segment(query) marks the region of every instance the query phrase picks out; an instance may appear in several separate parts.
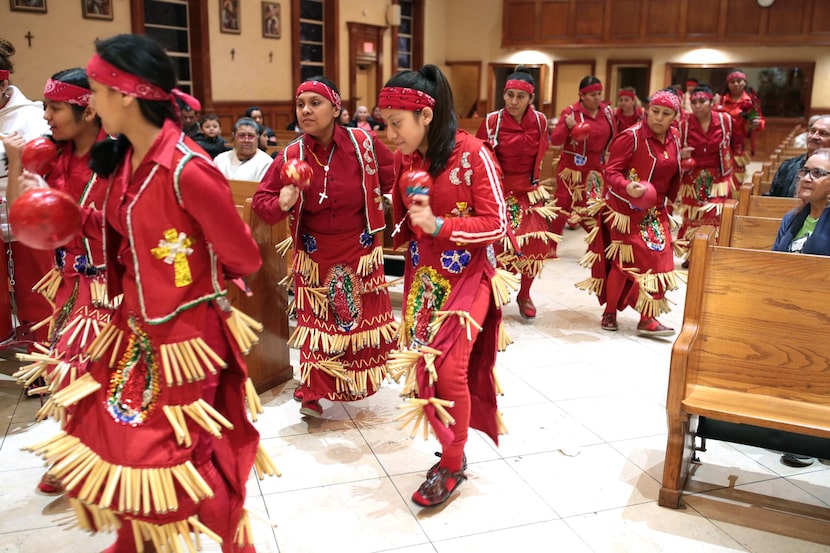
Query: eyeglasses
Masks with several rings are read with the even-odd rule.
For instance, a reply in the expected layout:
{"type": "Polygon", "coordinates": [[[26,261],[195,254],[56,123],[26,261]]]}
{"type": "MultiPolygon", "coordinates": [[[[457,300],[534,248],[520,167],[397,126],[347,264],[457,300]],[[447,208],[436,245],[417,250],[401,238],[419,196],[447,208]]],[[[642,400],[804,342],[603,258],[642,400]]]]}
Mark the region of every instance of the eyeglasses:
{"type": "Polygon", "coordinates": [[[802,167],[797,170],[797,175],[801,178],[805,178],[809,175],[811,181],[817,180],[826,176],[830,175],[830,171],[825,170],[820,168],[810,168],[802,167]]]}

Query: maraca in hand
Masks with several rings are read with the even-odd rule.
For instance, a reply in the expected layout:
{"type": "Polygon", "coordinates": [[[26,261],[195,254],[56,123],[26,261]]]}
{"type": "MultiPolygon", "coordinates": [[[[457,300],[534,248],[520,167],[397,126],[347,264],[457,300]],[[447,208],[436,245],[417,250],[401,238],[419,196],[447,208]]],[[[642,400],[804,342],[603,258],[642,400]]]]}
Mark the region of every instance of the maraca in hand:
{"type": "Polygon", "coordinates": [[[630,197],[629,203],[636,208],[643,210],[653,207],[657,202],[657,192],[653,184],[648,181],[640,181],[637,183],[645,188],[644,194],[636,198],[630,197]]]}
{"type": "Polygon", "coordinates": [[[579,142],[585,140],[590,135],[591,131],[591,127],[588,123],[583,121],[575,125],[571,130],[571,136],[574,141],[579,142]]]}
{"type": "MultiPolygon", "coordinates": [[[[427,171],[420,169],[406,171],[401,177],[401,184],[405,188],[407,197],[409,201],[409,208],[414,205],[413,200],[416,195],[429,195],[433,182],[432,178],[427,171]]],[[[420,239],[423,235],[423,230],[418,226],[412,224],[411,226],[416,236],[420,239]]],[[[428,201],[424,204],[417,205],[427,205],[428,201]]]]}
{"type": "Polygon", "coordinates": [[[300,159],[293,158],[286,161],[281,168],[280,173],[281,182],[285,185],[294,185],[302,191],[306,190],[310,185],[313,178],[313,169],[308,163],[300,159]]]}
{"type": "Polygon", "coordinates": [[[433,182],[432,178],[427,171],[420,169],[406,171],[401,177],[401,183],[405,188],[407,197],[411,200],[415,195],[429,195],[431,186],[433,182]]]}
{"type": "Polygon", "coordinates": [[[10,208],[9,217],[12,233],[20,242],[30,247],[41,250],[55,249],[68,243],[81,230],[81,215],[79,206],[68,194],[51,188],[40,188],[26,191],[16,199],[10,208]]]}
{"type": "Polygon", "coordinates": [[[690,157],[691,158],[681,159],[680,166],[682,171],[689,172],[695,169],[696,165],[696,161],[690,157]]]}
{"type": "Polygon", "coordinates": [[[55,165],[57,161],[58,151],[57,147],[53,141],[46,137],[39,137],[27,142],[23,147],[21,158],[23,169],[42,176],[48,174],[55,165]]]}

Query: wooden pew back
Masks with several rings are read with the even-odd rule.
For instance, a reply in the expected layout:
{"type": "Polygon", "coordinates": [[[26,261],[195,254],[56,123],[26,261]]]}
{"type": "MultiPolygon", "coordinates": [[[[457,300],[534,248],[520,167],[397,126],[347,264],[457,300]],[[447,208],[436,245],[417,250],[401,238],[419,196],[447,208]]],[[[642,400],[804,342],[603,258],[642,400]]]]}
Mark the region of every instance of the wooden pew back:
{"type": "Polygon", "coordinates": [[[722,246],[751,249],[770,250],[775,240],[781,221],[781,217],[757,217],[737,214],[736,209],[737,201],[728,199],[724,204],[720,230],[718,236],[718,245],[722,246]]]}
{"type": "Polygon", "coordinates": [[[751,183],[746,183],[740,187],[737,209],[737,214],[759,217],[765,217],[780,218],[790,211],[802,205],[800,201],[796,198],[786,198],[757,195],[753,193],[753,188],[751,183]]]}
{"type": "Polygon", "coordinates": [[[247,369],[257,391],[261,393],[293,377],[287,342],[289,331],[287,312],[288,301],[286,288],[278,283],[288,272],[287,260],[277,253],[274,246],[288,236],[288,226],[285,220],[273,226],[267,225],[251,209],[251,199],[258,186],[259,182],[231,180],[229,184],[234,202],[240,215],[249,226],[254,239],[259,246],[263,264],[258,271],[246,279],[253,295],[248,297],[234,284],[228,283],[231,304],[263,324],[265,328],[258,344],[254,346],[246,358],[247,369]]]}
{"type": "Polygon", "coordinates": [[[714,246],[714,228],[702,227],[692,239],[689,280],[682,328],[673,346],[666,408],[669,427],[660,504],[677,509],[693,452],[693,435],[690,418],[699,417],[825,439],[830,437],[830,340],[824,339],[830,332],[830,320],[823,306],[830,305],[830,257],[714,246]]]}

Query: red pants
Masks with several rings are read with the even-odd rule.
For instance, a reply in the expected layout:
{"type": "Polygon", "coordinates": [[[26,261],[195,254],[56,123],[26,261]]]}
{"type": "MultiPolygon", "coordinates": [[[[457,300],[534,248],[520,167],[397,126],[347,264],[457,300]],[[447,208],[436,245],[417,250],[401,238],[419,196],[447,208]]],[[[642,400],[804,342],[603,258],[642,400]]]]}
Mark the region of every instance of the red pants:
{"type": "MultiPolygon", "coordinates": [[[[455,406],[447,410],[456,422],[450,427],[453,433],[453,441],[449,446],[443,447],[440,465],[453,472],[461,470],[465,444],[467,440],[470,423],[471,401],[467,378],[471,352],[479,331],[471,326],[471,340],[466,340],[466,333],[462,333],[459,339],[450,350],[443,352],[441,366],[438,372],[438,379],[435,384],[435,393],[437,397],[455,402],[455,406]]],[[[469,313],[479,325],[483,324],[491,301],[491,288],[489,280],[482,278],[469,313]]],[[[446,325],[452,319],[448,319],[446,325]]]]}

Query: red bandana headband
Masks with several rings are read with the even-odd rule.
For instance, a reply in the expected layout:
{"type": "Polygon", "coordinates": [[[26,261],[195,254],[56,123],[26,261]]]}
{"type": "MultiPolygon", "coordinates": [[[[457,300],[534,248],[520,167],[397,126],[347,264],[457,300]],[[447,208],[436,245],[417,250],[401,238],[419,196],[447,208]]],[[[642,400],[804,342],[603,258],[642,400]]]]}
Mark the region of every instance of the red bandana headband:
{"type": "Polygon", "coordinates": [[[417,111],[427,107],[433,108],[435,104],[434,98],[424,92],[410,88],[400,87],[385,87],[380,91],[378,104],[381,109],[397,109],[411,111],[417,111]]]}
{"type": "Polygon", "coordinates": [[[184,103],[195,111],[201,111],[201,104],[198,99],[175,88],[168,93],[159,87],[132,74],[120,69],[106,61],[96,53],[90,60],[86,69],[88,77],[120,92],[140,99],[156,101],[170,101],[176,105],[175,99],[179,98],[184,103]]]}
{"type": "Polygon", "coordinates": [[[727,82],[729,82],[735,79],[740,79],[746,81],[746,74],[741,71],[733,71],[727,75],[727,82]]]}
{"type": "Polygon", "coordinates": [[[649,101],[649,105],[656,105],[666,107],[672,109],[676,112],[680,112],[680,102],[676,93],[663,90],[661,90],[652,95],[649,101]]]}
{"type": "Polygon", "coordinates": [[[698,81],[688,80],[685,83],[685,87],[693,86],[697,86],[699,83],[698,81]]]}
{"type": "Polygon", "coordinates": [[[56,102],[63,102],[84,107],[88,106],[91,94],[91,90],[78,86],[50,78],[47,82],[44,89],[44,97],[48,100],[56,102]]]}
{"type": "Polygon", "coordinates": [[[534,94],[535,90],[534,86],[529,82],[518,79],[511,79],[506,81],[504,89],[505,93],[509,89],[514,89],[523,91],[529,94],[534,94]]]}
{"type": "Polygon", "coordinates": [[[636,100],[636,96],[634,92],[629,90],[621,90],[617,93],[619,97],[629,97],[636,100]]]}
{"type": "Polygon", "coordinates": [[[694,92],[690,97],[690,100],[700,99],[711,100],[713,99],[713,94],[703,91],[696,91],[698,92],[694,92]]]}
{"type": "Polygon", "coordinates": [[[580,94],[586,94],[597,91],[602,91],[603,88],[601,83],[594,83],[581,88],[579,91],[580,94]]]}
{"type": "Polygon", "coordinates": [[[8,80],[10,75],[10,74],[9,70],[0,70],[0,80],[8,80]]]}
{"type": "Polygon", "coordinates": [[[341,97],[336,91],[322,82],[312,80],[301,83],[297,90],[295,98],[305,92],[313,92],[322,96],[331,102],[336,109],[341,109],[341,97]]]}

